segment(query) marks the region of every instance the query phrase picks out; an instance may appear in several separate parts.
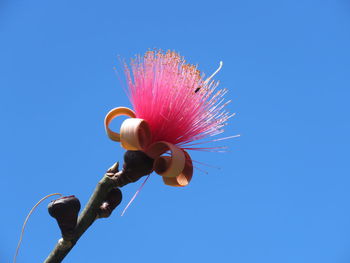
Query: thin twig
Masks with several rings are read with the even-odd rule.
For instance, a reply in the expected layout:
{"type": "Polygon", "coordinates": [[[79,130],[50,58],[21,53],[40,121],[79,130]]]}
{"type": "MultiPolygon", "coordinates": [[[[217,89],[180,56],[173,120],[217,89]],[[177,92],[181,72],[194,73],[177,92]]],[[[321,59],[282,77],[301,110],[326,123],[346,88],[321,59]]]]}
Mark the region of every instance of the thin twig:
{"type": "Polygon", "coordinates": [[[97,185],[94,191],[85,207],[79,216],[76,228],[73,235],[69,239],[65,237],[60,239],[54,248],[44,262],[45,263],[60,263],[75,245],[79,239],[84,233],[93,223],[98,217],[98,212],[100,207],[106,198],[106,197],[110,190],[117,187],[121,187],[129,183],[137,181],[140,177],[145,176],[140,174],[132,174],[123,169],[122,171],[118,172],[118,162],[111,167],[97,185]]]}

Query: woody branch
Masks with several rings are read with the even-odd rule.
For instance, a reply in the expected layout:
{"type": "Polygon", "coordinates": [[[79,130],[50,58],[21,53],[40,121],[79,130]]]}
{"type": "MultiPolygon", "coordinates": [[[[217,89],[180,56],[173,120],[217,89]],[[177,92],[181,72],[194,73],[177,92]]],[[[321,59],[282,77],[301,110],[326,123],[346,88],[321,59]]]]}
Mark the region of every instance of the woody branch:
{"type": "MultiPolygon", "coordinates": [[[[47,263],[56,263],[61,262],[68,254],[88,228],[99,218],[105,217],[109,217],[112,211],[116,207],[109,207],[105,202],[108,197],[108,194],[114,189],[118,189],[129,183],[135,182],[144,176],[152,172],[153,164],[153,160],[140,151],[127,151],[124,156],[124,165],[122,170],[118,172],[119,162],[115,163],[110,169],[109,168],[103,177],[98,183],[87,204],[79,216],[76,226],[73,231],[66,234],[62,231],[62,238],[58,241],[56,245],[44,262],[47,263]]],[[[121,202],[121,194],[120,199],[117,205],[121,202]]]]}

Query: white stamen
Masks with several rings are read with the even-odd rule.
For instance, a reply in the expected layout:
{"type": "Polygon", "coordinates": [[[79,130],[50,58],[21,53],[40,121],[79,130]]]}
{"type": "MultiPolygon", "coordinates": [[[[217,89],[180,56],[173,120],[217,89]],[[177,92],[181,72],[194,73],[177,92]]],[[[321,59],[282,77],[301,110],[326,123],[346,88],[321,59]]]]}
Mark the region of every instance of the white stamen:
{"type": "Polygon", "coordinates": [[[213,140],[214,141],[219,141],[228,139],[240,137],[242,135],[239,134],[237,135],[235,135],[226,137],[213,140]]]}
{"type": "Polygon", "coordinates": [[[23,224],[19,240],[14,257],[13,262],[16,263],[17,258],[23,237],[25,228],[26,228],[26,225],[30,217],[39,204],[40,204],[45,200],[50,197],[56,195],[62,196],[62,194],[58,193],[52,193],[54,194],[50,194],[44,197],[34,205],[34,206],[30,211],[27,216],[23,224]]]}
{"type": "Polygon", "coordinates": [[[223,63],[221,60],[218,68],[209,78],[207,78],[204,82],[204,84],[206,84],[220,71],[223,65],[223,63]]]}

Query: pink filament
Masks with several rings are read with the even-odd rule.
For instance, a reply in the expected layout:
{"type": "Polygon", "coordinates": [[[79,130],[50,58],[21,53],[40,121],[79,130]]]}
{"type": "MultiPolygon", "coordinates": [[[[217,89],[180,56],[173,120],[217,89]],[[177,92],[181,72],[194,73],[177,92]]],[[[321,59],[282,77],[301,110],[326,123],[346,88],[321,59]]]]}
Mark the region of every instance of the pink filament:
{"type": "Polygon", "coordinates": [[[186,64],[185,60],[176,53],[169,51],[165,53],[161,51],[149,51],[143,56],[137,56],[135,60],[131,62],[131,69],[126,67],[130,99],[137,117],[146,120],[150,126],[152,137],[151,143],[158,141],[166,141],[176,145],[184,149],[202,150],[208,150],[205,148],[191,147],[190,143],[207,137],[216,135],[223,132],[223,127],[230,116],[224,109],[227,103],[223,97],[227,91],[223,90],[216,90],[218,83],[213,81],[205,82],[196,66],[186,64]]]}
{"type": "Polygon", "coordinates": [[[121,216],[123,216],[129,207],[133,202],[136,198],[140,192],[141,191],[148,180],[150,176],[149,174],[145,179],[141,186],[140,187],[135,193],[131,199],[128,203],[127,205],[122,212],[121,216]]]}

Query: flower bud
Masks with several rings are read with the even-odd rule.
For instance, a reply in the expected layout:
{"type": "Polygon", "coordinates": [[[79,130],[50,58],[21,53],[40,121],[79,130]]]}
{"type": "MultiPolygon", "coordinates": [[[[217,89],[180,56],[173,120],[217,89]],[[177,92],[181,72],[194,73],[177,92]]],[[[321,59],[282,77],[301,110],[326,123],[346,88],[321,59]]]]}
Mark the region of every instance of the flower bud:
{"type": "Polygon", "coordinates": [[[70,196],[62,197],[50,202],[48,206],[48,211],[50,215],[56,219],[62,234],[62,237],[69,239],[73,235],[77,222],[78,214],[81,207],[79,199],[72,195],[70,196]]]}
{"type": "Polygon", "coordinates": [[[118,188],[113,188],[108,194],[105,201],[102,204],[98,212],[98,217],[100,218],[104,218],[109,217],[114,209],[121,203],[122,199],[122,193],[120,189],[118,188]]]}
{"type": "Polygon", "coordinates": [[[124,163],[123,168],[126,172],[140,175],[141,176],[149,174],[153,171],[153,162],[154,160],[148,156],[142,151],[126,151],[124,155],[124,163]]]}

